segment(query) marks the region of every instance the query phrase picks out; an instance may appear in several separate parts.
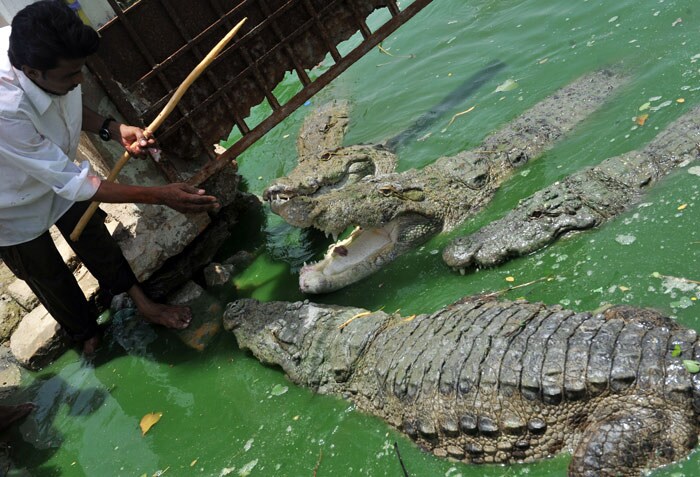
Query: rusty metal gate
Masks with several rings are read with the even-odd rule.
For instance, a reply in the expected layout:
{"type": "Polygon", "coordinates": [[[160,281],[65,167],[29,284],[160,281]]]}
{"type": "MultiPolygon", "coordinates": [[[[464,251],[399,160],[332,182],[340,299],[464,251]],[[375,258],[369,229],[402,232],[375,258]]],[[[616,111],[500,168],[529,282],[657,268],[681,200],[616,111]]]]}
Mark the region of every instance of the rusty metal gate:
{"type": "Polygon", "coordinates": [[[224,167],[346,69],[432,1],[417,0],[402,9],[395,0],[141,0],[127,6],[127,2],[108,0],[117,15],[99,30],[103,40],[99,52],[89,60],[88,65],[126,120],[134,124],[148,124],[156,117],[176,88],[218,41],[243,17],[249,18],[238,35],[188,91],[157,134],[164,153],[158,165],[166,177],[172,182],[184,180],[198,185],[224,167]],[[288,72],[293,72],[300,83],[300,90],[282,105],[273,91],[288,72]],[[253,128],[245,122],[252,108],[265,100],[271,108],[272,113],[253,128]],[[228,135],[235,125],[242,137],[225,152],[217,156],[212,146],[228,135]],[[366,17],[379,8],[387,8],[391,14],[386,22],[373,32],[367,24],[366,17]],[[359,31],[363,38],[360,44],[344,56],[336,46],[359,31]],[[314,80],[308,72],[330,53],[334,64],[314,80]]]}

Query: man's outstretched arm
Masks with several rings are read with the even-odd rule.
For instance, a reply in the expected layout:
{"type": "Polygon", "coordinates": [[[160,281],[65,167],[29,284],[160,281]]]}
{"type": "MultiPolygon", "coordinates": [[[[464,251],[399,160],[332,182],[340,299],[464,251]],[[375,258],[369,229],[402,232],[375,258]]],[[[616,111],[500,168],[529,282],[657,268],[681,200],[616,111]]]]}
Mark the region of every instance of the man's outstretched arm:
{"type": "Polygon", "coordinates": [[[217,197],[206,195],[204,190],[182,183],[175,183],[162,186],[144,187],[110,182],[102,180],[98,189],[90,200],[108,203],[136,203],[165,205],[180,212],[203,212],[217,210],[220,206],[217,197]]]}

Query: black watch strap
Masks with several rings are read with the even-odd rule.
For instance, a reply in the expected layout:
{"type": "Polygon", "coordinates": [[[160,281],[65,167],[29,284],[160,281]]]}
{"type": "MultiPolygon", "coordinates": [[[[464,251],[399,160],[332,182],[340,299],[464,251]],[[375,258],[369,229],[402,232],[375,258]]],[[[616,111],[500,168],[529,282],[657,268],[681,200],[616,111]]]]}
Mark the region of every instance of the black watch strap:
{"type": "Polygon", "coordinates": [[[111,131],[110,133],[109,127],[110,123],[116,121],[115,119],[111,117],[107,117],[102,124],[99,130],[99,135],[102,140],[106,141],[110,141],[112,138],[111,131]]]}

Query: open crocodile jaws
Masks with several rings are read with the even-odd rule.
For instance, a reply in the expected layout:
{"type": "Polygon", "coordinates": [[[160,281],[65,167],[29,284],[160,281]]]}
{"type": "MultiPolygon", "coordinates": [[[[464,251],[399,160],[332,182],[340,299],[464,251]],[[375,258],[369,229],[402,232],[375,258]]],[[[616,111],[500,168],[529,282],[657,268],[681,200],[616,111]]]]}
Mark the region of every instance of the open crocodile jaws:
{"type": "Polygon", "coordinates": [[[534,106],[518,118],[487,138],[479,149],[441,158],[423,169],[369,176],[321,194],[301,195],[273,203],[273,210],[293,226],[314,227],[336,236],[351,227],[359,227],[348,240],[330,247],[323,260],[301,269],[299,284],[302,291],[309,293],[324,293],[339,289],[370,275],[397,257],[421,244],[442,231],[450,230],[475,214],[490,201],[501,182],[516,168],[541,154],[601,105],[625,81],[622,76],[606,71],[600,71],[580,78],[534,106]]]}
{"type": "Polygon", "coordinates": [[[229,304],[224,316],[224,327],[234,333],[240,347],[251,351],[262,362],[281,366],[292,381],[324,394],[339,395],[354,402],[359,410],[380,417],[437,456],[454,458],[467,463],[504,463],[531,462],[566,450],[573,453],[568,475],[578,477],[639,476],[643,471],[682,459],[695,447],[700,429],[700,374],[690,375],[682,360],[700,360],[700,343],[696,333],[649,309],[615,306],[598,315],[525,302],[498,301],[473,296],[435,312],[407,317],[349,307],[299,302],[260,303],[246,298],[229,304]]]}

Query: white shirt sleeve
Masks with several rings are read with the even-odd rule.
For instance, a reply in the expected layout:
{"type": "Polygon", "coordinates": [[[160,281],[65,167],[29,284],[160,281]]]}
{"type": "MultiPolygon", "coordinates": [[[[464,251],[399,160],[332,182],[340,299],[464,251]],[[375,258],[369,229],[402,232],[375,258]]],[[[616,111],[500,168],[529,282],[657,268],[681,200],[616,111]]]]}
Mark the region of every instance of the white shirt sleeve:
{"type": "Polygon", "coordinates": [[[99,187],[101,180],[90,172],[89,164],[85,161],[78,168],[60,148],[38,132],[30,120],[16,117],[11,118],[3,117],[0,121],[0,156],[7,161],[11,161],[13,166],[23,171],[28,175],[52,188],[56,194],[68,200],[75,201],[87,200],[93,197],[99,187]]]}

